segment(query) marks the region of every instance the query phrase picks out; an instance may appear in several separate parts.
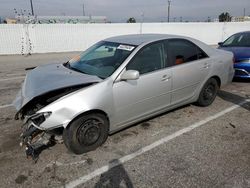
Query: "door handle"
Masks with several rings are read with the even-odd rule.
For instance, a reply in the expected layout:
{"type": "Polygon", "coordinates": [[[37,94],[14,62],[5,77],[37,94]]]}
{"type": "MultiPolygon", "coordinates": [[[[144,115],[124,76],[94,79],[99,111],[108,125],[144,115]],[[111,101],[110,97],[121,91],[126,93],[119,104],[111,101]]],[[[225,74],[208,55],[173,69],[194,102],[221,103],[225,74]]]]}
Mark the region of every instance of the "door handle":
{"type": "Polygon", "coordinates": [[[161,82],[162,81],[168,81],[171,77],[172,76],[164,75],[163,74],[161,82]]]}
{"type": "Polygon", "coordinates": [[[203,68],[206,69],[210,67],[210,64],[208,63],[204,63],[204,64],[203,68]]]}

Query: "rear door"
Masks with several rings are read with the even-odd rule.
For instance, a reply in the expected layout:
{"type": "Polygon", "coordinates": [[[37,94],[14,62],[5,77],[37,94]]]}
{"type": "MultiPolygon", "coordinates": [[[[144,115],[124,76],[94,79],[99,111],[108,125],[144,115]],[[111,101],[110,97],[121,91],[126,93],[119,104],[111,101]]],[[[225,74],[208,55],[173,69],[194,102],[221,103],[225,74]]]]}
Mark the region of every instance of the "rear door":
{"type": "Polygon", "coordinates": [[[172,66],[173,82],[172,100],[171,104],[177,104],[189,99],[194,96],[195,92],[199,87],[202,81],[205,79],[209,72],[210,66],[211,68],[211,63],[207,55],[197,46],[193,43],[187,40],[183,39],[170,39],[167,43],[167,48],[169,60],[172,66]]]}

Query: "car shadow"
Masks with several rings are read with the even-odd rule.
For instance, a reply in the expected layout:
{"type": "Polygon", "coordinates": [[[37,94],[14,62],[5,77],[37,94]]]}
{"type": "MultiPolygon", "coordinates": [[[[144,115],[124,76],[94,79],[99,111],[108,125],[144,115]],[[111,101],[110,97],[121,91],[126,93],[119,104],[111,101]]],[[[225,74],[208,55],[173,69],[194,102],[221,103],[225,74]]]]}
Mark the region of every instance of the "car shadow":
{"type": "Polygon", "coordinates": [[[250,82],[250,78],[243,78],[245,79],[241,78],[233,78],[233,80],[231,81],[236,82],[249,83],[250,82]]]}
{"type": "MultiPolygon", "coordinates": [[[[224,100],[232,103],[237,105],[247,100],[247,99],[250,100],[250,95],[247,95],[244,97],[228,92],[223,90],[219,90],[221,91],[218,91],[217,96],[224,100]]],[[[241,107],[249,111],[250,111],[250,107],[249,102],[247,103],[245,103],[241,105],[241,107]]]]}
{"type": "MultiPolygon", "coordinates": [[[[109,133],[110,136],[114,135],[123,131],[131,128],[132,127],[142,124],[148,124],[148,121],[152,120],[158,117],[164,116],[165,115],[179,110],[187,107],[193,105],[191,104],[185,104],[185,105],[178,107],[168,111],[167,109],[166,111],[161,113],[145,119],[138,122],[130,125],[128,126],[113,132],[109,133]]],[[[143,125],[142,126],[143,128],[143,125]]]]}
{"type": "Polygon", "coordinates": [[[130,178],[122,164],[118,159],[116,159],[109,162],[109,170],[101,175],[99,181],[96,183],[94,187],[97,188],[101,188],[105,187],[110,188],[117,188],[121,187],[132,188],[134,187],[130,178]]]}

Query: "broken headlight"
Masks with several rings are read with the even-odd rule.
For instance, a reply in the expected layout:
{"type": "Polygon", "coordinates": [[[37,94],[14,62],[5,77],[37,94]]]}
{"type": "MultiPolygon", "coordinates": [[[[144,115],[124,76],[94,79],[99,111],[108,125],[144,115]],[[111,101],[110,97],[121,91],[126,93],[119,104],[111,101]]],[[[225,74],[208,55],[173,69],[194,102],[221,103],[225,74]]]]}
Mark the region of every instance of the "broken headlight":
{"type": "Polygon", "coordinates": [[[31,117],[30,119],[36,126],[40,126],[51,114],[51,112],[42,112],[44,113],[40,113],[36,115],[31,117]]]}

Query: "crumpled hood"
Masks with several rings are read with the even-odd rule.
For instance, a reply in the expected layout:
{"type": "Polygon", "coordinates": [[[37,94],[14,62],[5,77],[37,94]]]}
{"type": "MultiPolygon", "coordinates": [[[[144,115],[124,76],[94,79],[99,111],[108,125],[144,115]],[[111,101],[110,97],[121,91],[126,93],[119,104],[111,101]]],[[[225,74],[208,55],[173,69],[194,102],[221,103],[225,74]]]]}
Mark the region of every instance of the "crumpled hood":
{"type": "Polygon", "coordinates": [[[22,87],[13,103],[17,110],[18,111],[30,101],[34,98],[41,95],[51,91],[72,86],[94,83],[102,81],[103,80],[97,77],[98,76],[89,75],[74,71],[67,68],[62,64],[52,64],[40,66],[27,73],[26,77],[22,86],[22,87]]]}
{"type": "Polygon", "coordinates": [[[235,53],[234,54],[235,60],[238,61],[246,59],[249,59],[250,57],[250,47],[222,47],[218,48],[221,49],[235,53]]]}

